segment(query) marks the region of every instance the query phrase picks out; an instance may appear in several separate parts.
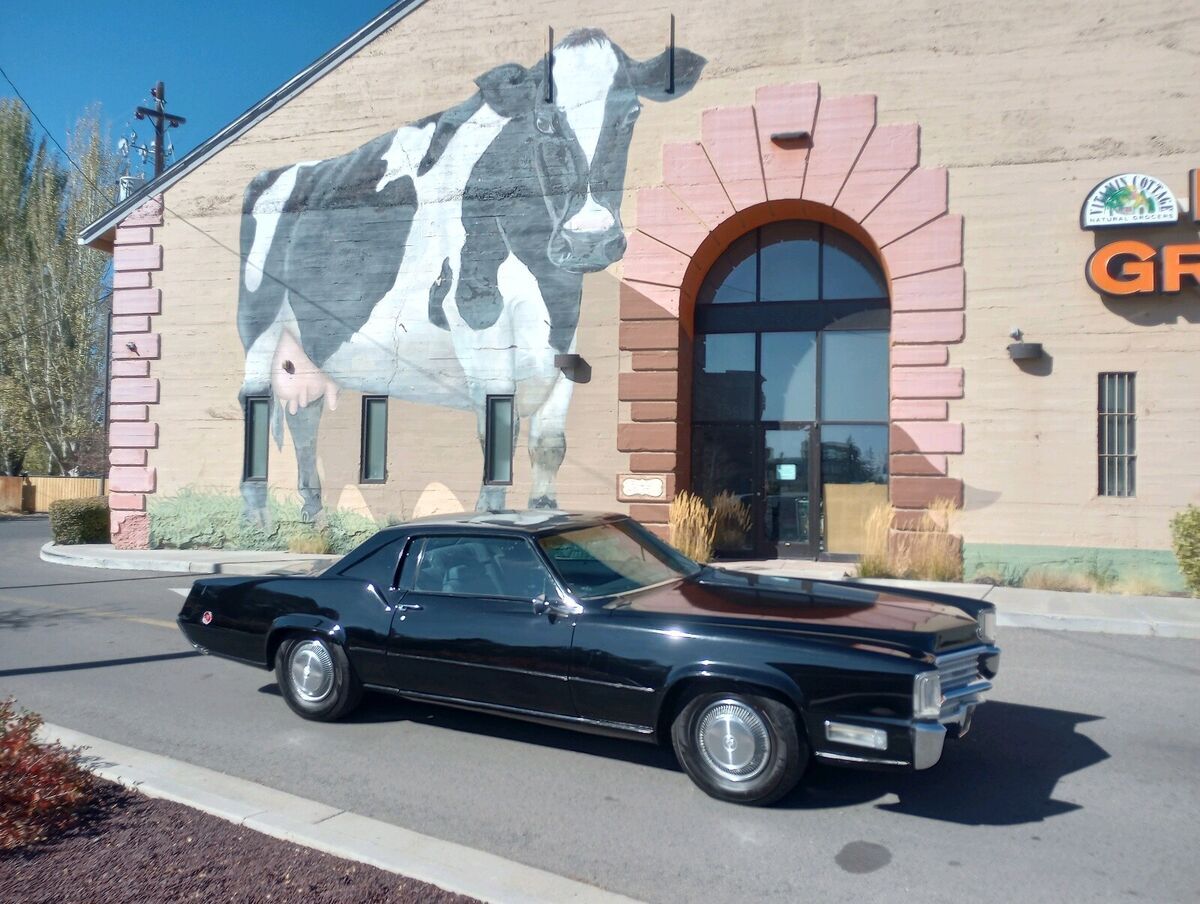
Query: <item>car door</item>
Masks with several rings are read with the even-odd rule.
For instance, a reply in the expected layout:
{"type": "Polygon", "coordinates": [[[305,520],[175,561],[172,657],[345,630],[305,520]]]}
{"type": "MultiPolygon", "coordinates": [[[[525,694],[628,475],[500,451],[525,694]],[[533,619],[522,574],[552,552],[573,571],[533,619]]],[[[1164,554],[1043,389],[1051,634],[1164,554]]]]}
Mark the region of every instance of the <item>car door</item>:
{"type": "Polygon", "coordinates": [[[546,610],[534,600],[558,593],[548,571],[526,538],[457,534],[425,536],[407,553],[391,628],[388,657],[394,686],[400,689],[432,696],[559,715],[575,715],[567,680],[574,620],[546,610]]]}

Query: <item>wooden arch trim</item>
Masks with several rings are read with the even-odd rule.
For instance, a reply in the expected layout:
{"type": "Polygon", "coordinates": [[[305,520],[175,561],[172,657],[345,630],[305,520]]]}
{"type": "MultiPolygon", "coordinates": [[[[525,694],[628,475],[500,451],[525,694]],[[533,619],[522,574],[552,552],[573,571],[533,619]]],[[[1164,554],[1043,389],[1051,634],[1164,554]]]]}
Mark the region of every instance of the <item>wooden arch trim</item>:
{"type": "MultiPolygon", "coordinates": [[[[711,265],[735,239],[761,225],[783,219],[814,219],[845,231],[874,253],[888,278],[892,310],[890,378],[890,497],[898,512],[897,527],[916,528],[924,506],[941,497],[962,503],[962,481],[948,476],[952,458],[964,452],[963,424],[950,421],[949,403],[964,396],[963,368],[949,365],[950,347],[964,339],[965,276],[962,266],[963,218],[949,213],[947,170],[920,167],[919,127],[913,124],[878,125],[875,95],[822,98],[818,83],[759,88],[751,106],[709,109],[701,115],[701,141],[669,144],[663,148],[663,183],[638,191],[636,224],[624,259],[620,306],[620,348],[632,354],[618,381],[619,400],[629,403],[628,418],[618,425],[618,449],[629,454],[633,474],[666,476],[669,488],[688,486],[690,427],[690,351],[696,293],[711,265]]],[[[668,499],[631,503],[632,515],[653,525],[666,525],[668,499]]]]}

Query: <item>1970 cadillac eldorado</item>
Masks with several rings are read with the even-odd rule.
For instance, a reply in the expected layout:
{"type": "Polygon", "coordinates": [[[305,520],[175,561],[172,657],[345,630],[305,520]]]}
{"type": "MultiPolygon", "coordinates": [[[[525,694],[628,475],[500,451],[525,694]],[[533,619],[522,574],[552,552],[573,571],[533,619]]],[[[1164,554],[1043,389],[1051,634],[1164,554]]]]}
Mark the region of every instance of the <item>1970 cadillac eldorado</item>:
{"type": "Polygon", "coordinates": [[[273,670],[291,709],[307,719],[332,720],[349,714],[367,689],[595,732],[657,742],[669,738],[685,771],[706,793],[721,799],[750,804],[772,803],[795,787],[812,755],[836,764],[925,769],[939,762],[945,739],[963,734],[998,668],[993,605],[955,597],[838,582],[764,576],[696,564],[625,516],[537,512],[497,512],[439,516],[384,529],[316,577],[216,577],[197,580],[177,620],[187,639],[204,651],[273,670]]]}

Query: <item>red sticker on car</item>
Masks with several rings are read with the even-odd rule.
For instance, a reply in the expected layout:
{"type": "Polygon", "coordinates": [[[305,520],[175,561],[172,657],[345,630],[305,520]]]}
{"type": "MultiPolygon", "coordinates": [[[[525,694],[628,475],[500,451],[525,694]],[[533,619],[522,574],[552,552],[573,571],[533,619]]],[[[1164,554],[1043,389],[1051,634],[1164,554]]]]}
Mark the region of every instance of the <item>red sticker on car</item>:
{"type": "Polygon", "coordinates": [[[213,615],[211,611],[205,611],[202,616],[201,619],[202,624],[207,625],[211,623],[213,619],[213,615]]]}

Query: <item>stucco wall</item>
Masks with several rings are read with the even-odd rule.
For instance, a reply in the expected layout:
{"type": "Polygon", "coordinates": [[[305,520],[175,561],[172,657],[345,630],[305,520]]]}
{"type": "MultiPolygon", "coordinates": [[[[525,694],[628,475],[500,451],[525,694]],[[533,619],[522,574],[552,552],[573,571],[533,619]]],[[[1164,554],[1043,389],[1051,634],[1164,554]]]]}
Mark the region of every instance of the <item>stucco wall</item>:
{"type": "MultiPolygon", "coordinates": [[[[1168,513],[1200,497],[1200,463],[1192,453],[1200,436],[1195,395],[1200,295],[1106,303],[1087,286],[1081,273],[1095,237],[1078,229],[1078,208],[1090,186],[1115,172],[1148,171],[1184,195],[1186,170],[1200,163],[1200,84],[1194,79],[1200,20],[1179,22],[1178,7],[1154,1],[1139,7],[1133,27],[1127,4],[1022,2],[1003,4],[745,2],[731,16],[728,2],[693,2],[685,10],[643,2],[429,2],[170,190],[163,227],[154,234],[165,250],[162,289],[159,444],[150,454],[162,495],[190,486],[235,490],[242,466],[242,426],[237,400],[243,355],[236,328],[238,234],[242,191],[260,170],[346,152],[397,126],[445,109],[473,93],[473,77],[503,62],[535,63],[545,50],[547,25],[561,37],[575,26],[599,27],[636,59],[656,55],[666,42],[669,11],[677,13],[677,41],[710,61],[694,91],[668,104],[647,104],[631,141],[623,220],[636,227],[636,190],[661,183],[662,144],[699,138],[702,110],[750,103],[759,86],[818,80],[827,95],[877,94],[879,123],[919,122],[922,165],[950,170],[950,210],[965,217],[966,339],[952,350],[951,364],[965,368],[965,397],[951,403],[951,419],[965,424],[966,450],[950,470],[966,484],[961,530],[969,542],[1164,548],[1168,513]],[[1103,369],[1138,371],[1139,493],[1133,500],[1095,498],[1096,374],[1103,369]],[[1020,370],[1004,352],[1012,326],[1045,345],[1049,356],[1039,373],[1020,370]]],[[[425,489],[437,480],[469,509],[478,490],[481,458],[470,414],[393,401],[388,486],[358,486],[358,399],[349,393],[321,427],[320,459],[327,506],[361,507],[375,515],[411,515],[425,489]]],[[[628,468],[628,455],[616,452],[616,424],[630,419],[627,403],[617,403],[619,264],[585,278],[578,350],[592,366],[592,382],[577,387],[567,426],[568,454],[559,477],[559,503],[580,508],[615,508],[614,476],[628,468]]],[[[271,486],[294,493],[297,468],[288,443],[271,451],[271,486]]],[[[528,468],[521,448],[510,501],[521,504],[528,492],[528,468]]],[[[1195,227],[1177,227],[1171,237],[1196,236],[1195,227]]]]}

